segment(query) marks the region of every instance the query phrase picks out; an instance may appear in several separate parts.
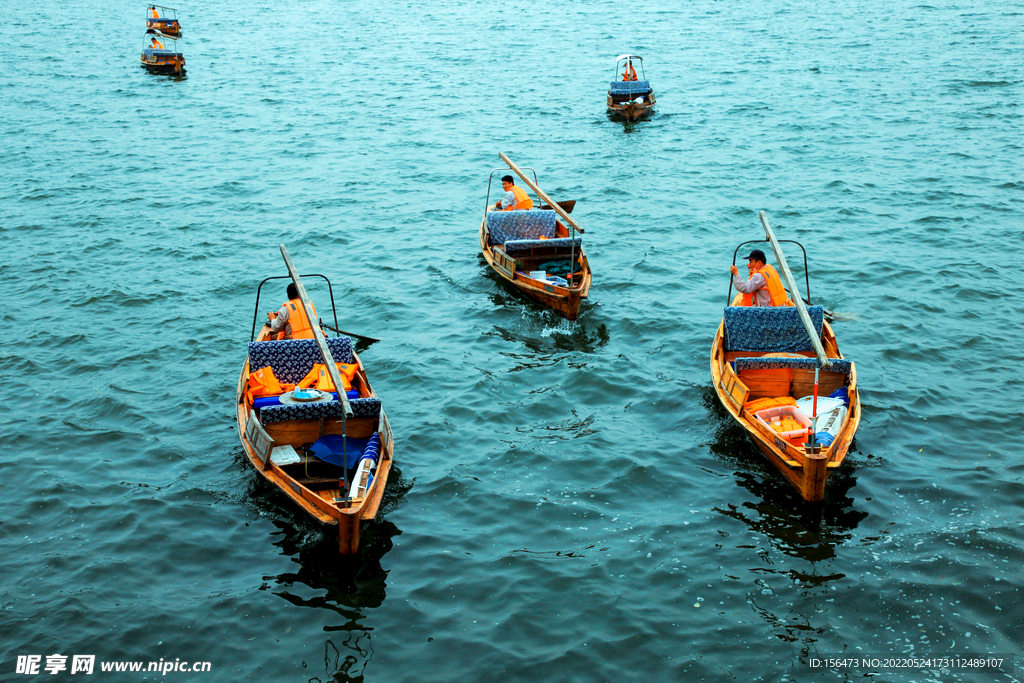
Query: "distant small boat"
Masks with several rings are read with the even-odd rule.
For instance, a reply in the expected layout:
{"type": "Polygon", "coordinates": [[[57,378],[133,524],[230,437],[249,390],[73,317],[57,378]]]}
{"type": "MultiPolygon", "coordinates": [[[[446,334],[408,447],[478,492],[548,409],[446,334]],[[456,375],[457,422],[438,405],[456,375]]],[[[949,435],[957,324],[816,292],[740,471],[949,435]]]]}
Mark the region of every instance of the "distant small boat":
{"type": "Polygon", "coordinates": [[[643,65],[643,58],[638,55],[625,54],[616,58],[615,80],[611,82],[607,97],[607,105],[609,112],[623,117],[631,121],[635,121],[649,113],[656,103],[656,98],[644,72],[643,65]],[[633,64],[634,60],[640,64],[641,74],[639,79],[633,64]]]}
{"type": "MultiPolygon", "coordinates": [[[[285,494],[317,523],[336,532],[339,553],[347,555],[359,551],[361,522],[376,518],[392,464],[393,438],[390,424],[349,336],[324,337],[315,314],[307,317],[313,328],[290,339],[271,339],[269,327],[263,327],[257,336],[254,329],[235,392],[238,433],[246,458],[259,474],[285,494]],[[353,389],[339,392],[334,388],[347,382],[353,389]]],[[[304,307],[309,301],[300,278],[325,276],[298,276],[283,244],[280,249],[304,307]]]]}
{"type": "Polygon", "coordinates": [[[148,5],[146,23],[147,29],[152,29],[170,36],[181,36],[181,27],[179,22],[176,17],[176,9],[152,5],[148,5]],[[168,12],[172,13],[172,16],[167,16],[168,12]]]}
{"type": "Polygon", "coordinates": [[[147,44],[141,55],[141,66],[151,73],[164,74],[185,75],[185,59],[183,54],[175,49],[167,49],[165,40],[177,41],[179,37],[161,33],[153,29],[147,29],[146,34],[147,44]]]}
{"type": "Polygon", "coordinates": [[[480,249],[487,263],[502,279],[521,293],[570,320],[577,319],[582,300],[588,298],[592,274],[581,240],[575,233],[584,231],[569,215],[576,201],[554,202],[537,186],[536,175],[532,181],[504,153],[500,156],[544,204],[538,209],[502,211],[494,209],[490,201],[490,187],[494,174],[505,169],[494,169],[489,179],[486,209],[479,230],[480,249]]]}
{"type": "Polygon", "coordinates": [[[739,294],[725,310],[711,349],[710,363],[713,386],[722,405],[744,430],[756,446],[807,502],[823,501],[828,473],[841,465],[853,441],[862,414],[855,365],[839,351],[837,339],[825,317],[823,306],[804,305],[778,242],[763,211],[760,218],[777,259],[793,305],[770,307],[741,306],[739,294]]]}

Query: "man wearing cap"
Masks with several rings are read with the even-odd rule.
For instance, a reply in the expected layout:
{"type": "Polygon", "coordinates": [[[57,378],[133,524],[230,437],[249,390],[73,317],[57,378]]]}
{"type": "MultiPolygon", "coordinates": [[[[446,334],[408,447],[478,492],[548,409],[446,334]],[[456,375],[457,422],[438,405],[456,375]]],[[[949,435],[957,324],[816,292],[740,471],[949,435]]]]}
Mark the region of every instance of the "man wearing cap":
{"type": "Polygon", "coordinates": [[[533,208],[533,203],[524,190],[519,187],[514,185],[513,176],[507,175],[501,179],[502,186],[506,193],[502,199],[495,203],[495,210],[524,210],[533,208]]]}
{"type": "Polygon", "coordinates": [[[747,256],[749,279],[745,282],[739,275],[737,265],[732,265],[730,269],[736,289],[743,294],[741,305],[746,306],[760,306],[764,307],[792,305],[788,297],[778,272],[770,265],[766,264],[766,257],[763,251],[755,249],[747,256]]]}

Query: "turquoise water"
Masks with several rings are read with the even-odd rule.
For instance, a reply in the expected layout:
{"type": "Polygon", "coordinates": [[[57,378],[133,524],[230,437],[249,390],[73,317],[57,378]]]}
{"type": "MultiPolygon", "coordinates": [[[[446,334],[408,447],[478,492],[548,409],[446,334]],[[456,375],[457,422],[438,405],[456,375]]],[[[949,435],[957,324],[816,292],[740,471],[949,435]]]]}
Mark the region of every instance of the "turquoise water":
{"type": "MultiPolygon", "coordinates": [[[[7,436],[0,447],[1,678],[15,681],[18,657],[94,654],[98,661],[206,661],[207,673],[93,674],[108,679],[335,681],[853,680],[865,672],[811,672],[799,662],[817,655],[1014,654],[1019,648],[1022,572],[1020,404],[1024,336],[1016,272],[1023,226],[1021,11],[1015,3],[630,4],[284,2],[179,6],[188,74],[182,81],[141,70],[144,5],[44,2],[10,7],[0,30],[0,229],[5,327],[0,366],[13,394],[0,415],[7,436]],[[368,528],[360,556],[340,559],[316,528],[244,463],[234,424],[234,385],[245,354],[259,280],[285,273],[277,246],[284,242],[300,269],[332,278],[342,328],[382,340],[357,347],[389,415],[396,437],[396,465],[380,519],[368,528]],[[809,251],[812,299],[836,311],[839,346],[858,366],[864,414],[855,446],[820,507],[804,505],[716,404],[707,362],[737,244],[764,236],[756,215],[763,208],[781,237],[799,240],[809,251]],[[590,298],[573,324],[516,297],[490,275],[478,252],[477,230],[499,151],[536,171],[542,187],[557,199],[574,199],[595,276],[590,298]],[[633,125],[608,118],[603,103],[617,54],[639,52],[659,102],[653,117],[633,125]]],[[[942,673],[891,670],[875,680],[1017,680],[959,669],[942,673]]],[[[310,285],[321,311],[327,294],[310,285]]]]}

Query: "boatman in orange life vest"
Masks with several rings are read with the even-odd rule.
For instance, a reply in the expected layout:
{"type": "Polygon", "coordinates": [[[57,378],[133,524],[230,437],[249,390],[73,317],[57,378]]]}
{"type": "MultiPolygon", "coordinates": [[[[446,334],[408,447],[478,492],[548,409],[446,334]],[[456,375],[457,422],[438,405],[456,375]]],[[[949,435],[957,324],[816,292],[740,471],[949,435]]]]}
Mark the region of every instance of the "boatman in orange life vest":
{"type": "Polygon", "coordinates": [[[158,50],[164,50],[164,45],[154,37],[152,37],[151,42],[150,49],[158,50]]]}
{"type": "Polygon", "coordinates": [[[636,71],[632,64],[631,60],[627,60],[624,66],[623,81],[636,81],[638,80],[636,71]]]}
{"type": "Polygon", "coordinates": [[[150,17],[153,18],[160,18],[160,16],[155,7],[156,6],[151,6],[149,7],[150,17]]]}
{"type": "Polygon", "coordinates": [[[737,266],[733,264],[730,268],[735,288],[743,294],[741,306],[760,306],[764,307],[792,305],[790,301],[777,271],[772,266],[767,264],[765,255],[763,251],[755,249],[747,256],[749,279],[745,281],[740,277],[737,266]]]}
{"type": "Polygon", "coordinates": [[[275,313],[268,313],[269,322],[263,325],[270,328],[271,339],[291,339],[314,338],[311,326],[296,287],[294,283],[290,283],[287,288],[288,301],[284,303],[279,311],[275,313]]]}
{"type": "Polygon", "coordinates": [[[533,208],[533,202],[522,188],[514,185],[513,176],[507,175],[501,179],[502,186],[506,193],[503,198],[496,203],[494,208],[497,210],[524,210],[533,208]]]}

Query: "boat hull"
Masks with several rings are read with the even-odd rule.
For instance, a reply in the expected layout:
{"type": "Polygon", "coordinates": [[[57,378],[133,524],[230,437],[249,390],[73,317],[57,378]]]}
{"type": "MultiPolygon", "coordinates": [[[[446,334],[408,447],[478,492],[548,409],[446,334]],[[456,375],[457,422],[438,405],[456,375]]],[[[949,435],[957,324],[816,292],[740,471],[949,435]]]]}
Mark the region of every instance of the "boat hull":
{"type": "Polygon", "coordinates": [[[521,294],[554,311],[571,321],[577,319],[582,301],[588,297],[592,275],[585,252],[581,246],[579,253],[582,259],[581,275],[575,278],[581,283],[574,287],[561,287],[523,276],[517,272],[516,259],[509,257],[499,248],[488,244],[486,217],[481,222],[479,234],[481,251],[490,268],[503,280],[521,294]]]}
{"type": "Polygon", "coordinates": [[[149,18],[147,21],[147,29],[152,29],[171,36],[180,37],[181,33],[180,23],[176,20],[172,20],[160,18],[149,18]]]}
{"type": "Polygon", "coordinates": [[[151,73],[160,74],[182,75],[185,74],[185,61],[184,56],[180,53],[152,54],[157,51],[145,50],[140,58],[141,66],[151,73]]]}
{"type": "MultiPolygon", "coordinates": [[[[857,387],[855,366],[851,365],[847,389],[850,400],[848,412],[841,428],[830,446],[817,452],[810,452],[793,441],[782,438],[757,420],[755,416],[743,408],[747,387],[730,366],[731,354],[724,351],[724,323],[719,326],[711,351],[711,370],[713,386],[721,404],[769,461],[798,492],[805,501],[818,502],[824,499],[826,482],[830,471],[840,466],[848,452],[860,422],[861,408],[857,387]]],[[[823,325],[822,341],[829,358],[841,359],[833,331],[826,321],[823,325]]],[[[758,356],[758,353],[742,352],[742,356],[758,356]]]]}
{"type": "Polygon", "coordinates": [[[615,102],[610,93],[607,99],[607,106],[609,114],[621,117],[631,121],[636,121],[646,116],[651,113],[656,103],[656,98],[652,92],[647,99],[642,102],[633,101],[625,102],[615,102]]]}
{"type": "MultiPolygon", "coordinates": [[[[248,357],[243,365],[236,389],[237,422],[239,438],[248,461],[264,479],[275,486],[329,533],[337,534],[339,554],[354,555],[359,549],[361,523],[376,518],[393,461],[393,437],[388,419],[382,408],[377,425],[369,429],[380,434],[381,451],[373,481],[364,497],[351,500],[349,505],[334,499],[345,496],[340,488],[314,490],[301,482],[268,459],[266,468],[248,434],[249,421],[253,419],[252,408],[245,395],[250,370],[248,357]]],[[[323,429],[322,420],[298,420],[293,422],[275,423],[273,437],[286,443],[290,438],[300,443],[315,440],[315,436],[323,429]]],[[[367,380],[363,366],[357,357],[359,381],[366,387],[369,396],[375,396],[367,380]]],[[[370,435],[364,425],[361,434],[350,430],[349,435],[364,438],[370,435]]],[[[256,341],[266,341],[266,327],[256,341]]]]}

